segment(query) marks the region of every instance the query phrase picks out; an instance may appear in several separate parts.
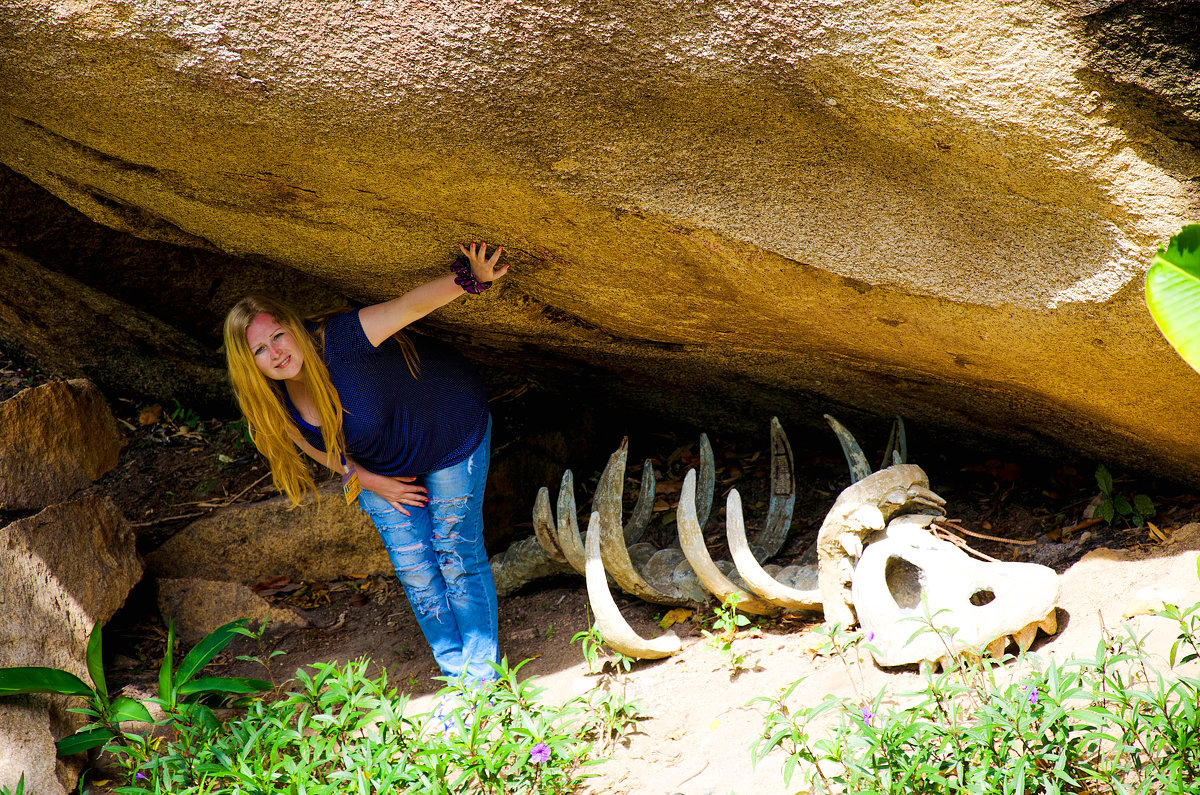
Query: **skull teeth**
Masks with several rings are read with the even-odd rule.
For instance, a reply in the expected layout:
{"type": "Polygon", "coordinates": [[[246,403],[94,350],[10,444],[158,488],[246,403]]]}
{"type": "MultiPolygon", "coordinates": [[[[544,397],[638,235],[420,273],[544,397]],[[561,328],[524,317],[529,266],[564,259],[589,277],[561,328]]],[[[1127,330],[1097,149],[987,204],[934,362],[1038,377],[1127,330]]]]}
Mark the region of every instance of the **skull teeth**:
{"type": "Polygon", "coordinates": [[[1031,646],[1036,635],[1039,622],[1032,622],[1013,634],[1013,638],[1022,652],[1027,651],[1031,646]]]}

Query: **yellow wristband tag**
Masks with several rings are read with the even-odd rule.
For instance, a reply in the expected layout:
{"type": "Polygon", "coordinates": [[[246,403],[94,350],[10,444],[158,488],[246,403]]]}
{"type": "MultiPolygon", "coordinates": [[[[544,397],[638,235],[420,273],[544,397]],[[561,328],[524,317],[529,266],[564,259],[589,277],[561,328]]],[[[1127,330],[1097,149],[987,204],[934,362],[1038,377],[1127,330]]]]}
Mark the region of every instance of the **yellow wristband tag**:
{"type": "Polygon", "coordinates": [[[346,468],[346,472],[342,478],[342,485],[346,501],[348,505],[354,502],[358,497],[362,490],[357,474],[356,467],[352,464],[346,468]]]}

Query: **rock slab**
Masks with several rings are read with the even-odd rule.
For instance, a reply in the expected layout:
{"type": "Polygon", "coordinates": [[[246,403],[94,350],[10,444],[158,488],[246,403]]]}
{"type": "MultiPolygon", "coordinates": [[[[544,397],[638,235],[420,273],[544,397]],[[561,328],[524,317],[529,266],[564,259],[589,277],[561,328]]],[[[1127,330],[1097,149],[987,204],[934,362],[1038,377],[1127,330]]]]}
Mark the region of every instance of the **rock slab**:
{"type": "Polygon", "coordinates": [[[339,487],[332,484],[322,487],[320,504],[312,501],[292,510],[287,499],[281,497],[250,504],[230,506],[191,523],[146,557],[147,570],[158,578],[195,578],[252,585],[271,576],[284,575],[298,581],[335,578],[347,574],[378,574],[394,572],[375,527],[357,505],[346,506],[339,487]]]}
{"type": "MultiPolygon", "coordinates": [[[[135,535],[114,504],[106,498],[91,496],[53,506],[29,517],[0,527],[0,605],[4,605],[0,627],[0,667],[39,666],[62,668],[90,682],[84,661],[88,639],[94,625],[109,620],[141,577],[142,569],[135,547],[135,535]]],[[[25,792],[53,795],[73,786],[78,770],[55,761],[53,741],[73,732],[84,722],[83,716],[65,711],[79,703],[62,697],[37,697],[0,701],[0,786],[14,789],[22,773],[26,776],[25,792]]]]}
{"type": "Polygon", "coordinates": [[[900,0],[571,3],[543,0],[465,4],[331,4],[313,0],[157,0],[137,4],[7,0],[0,29],[0,161],[102,223],[138,236],[295,268],[360,301],[389,298],[446,270],[458,242],[486,239],[508,249],[513,272],[486,295],[439,309],[437,321],[496,352],[576,362],[643,388],[671,386],[679,416],[800,414],[799,401],[830,400],[858,411],[1034,443],[1055,440],[1080,452],[1182,477],[1200,476],[1200,427],[1190,420],[1200,383],[1156,332],[1141,299],[1141,278],[1158,245],[1197,216],[1200,108],[1194,64],[1200,6],[1161,0],[968,0],[939,4],[900,0]]]}
{"type": "Polygon", "coordinates": [[[0,404],[0,510],[11,511],[39,510],[68,498],[116,466],[119,453],[125,442],[122,432],[98,388],[85,378],[63,382],[52,382],[25,390],[0,404]]]}
{"type": "Polygon", "coordinates": [[[157,580],[159,612],[164,619],[174,621],[177,635],[182,648],[193,646],[214,630],[234,620],[249,619],[249,627],[253,629],[265,622],[273,629],[310,626],[310,622],[296,611],[275,607],[248,587],[240,583],[218,582],[193,578],[157,580]]]}

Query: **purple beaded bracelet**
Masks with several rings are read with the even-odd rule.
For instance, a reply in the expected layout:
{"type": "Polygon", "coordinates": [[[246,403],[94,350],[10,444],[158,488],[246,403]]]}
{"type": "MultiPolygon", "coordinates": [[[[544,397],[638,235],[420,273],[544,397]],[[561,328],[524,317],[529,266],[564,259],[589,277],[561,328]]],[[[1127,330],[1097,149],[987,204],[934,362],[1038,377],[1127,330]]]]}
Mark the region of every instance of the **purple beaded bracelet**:
{"type": "Polygon", "coordinates": [[[451,270],[457,274],[454,280],[465,292],[476,295],[490,288],[492,281],[481,282],[476,279],[468,263],[464,257],[458,257],[451,266],[451,270]]]}

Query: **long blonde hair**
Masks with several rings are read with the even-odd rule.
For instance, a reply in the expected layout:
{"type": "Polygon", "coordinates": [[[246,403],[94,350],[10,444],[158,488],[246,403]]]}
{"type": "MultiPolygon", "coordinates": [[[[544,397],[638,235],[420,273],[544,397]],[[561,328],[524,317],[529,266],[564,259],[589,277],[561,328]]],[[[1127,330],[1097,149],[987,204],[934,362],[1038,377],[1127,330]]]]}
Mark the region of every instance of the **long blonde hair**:
{"type": "Polygon", "coordinates": [[[299,315],[280,302],[261,296],[249,296],[238,302],[229,312],[224,323],[224,344],[231,385],[240,408],[247,421],[251,437],[257,448],[268,459],[275,486],[288,497],[294,506],[299,505],[309,490],[316,492],[315,483],[306,463],[306,458],[291,439],[300,432],[286,410],[275,385],[257,368],[247,340],[247,329],[256,316],[266,313],[293,335],[303,360],[300,375],[316,407],[328,465],[336,471],[342,471],[345,448],[342,426],[343,408],[324,361],[299,315]]]}

